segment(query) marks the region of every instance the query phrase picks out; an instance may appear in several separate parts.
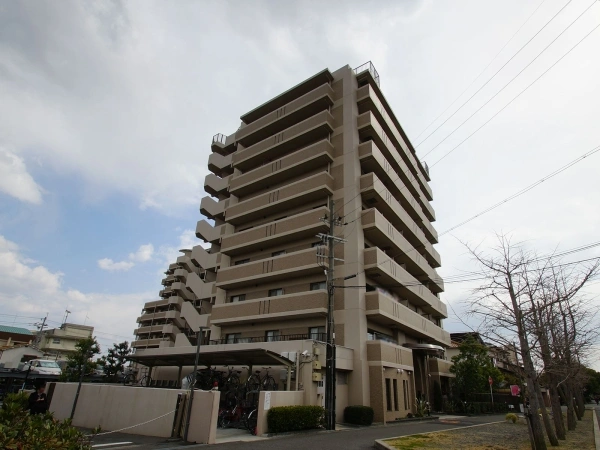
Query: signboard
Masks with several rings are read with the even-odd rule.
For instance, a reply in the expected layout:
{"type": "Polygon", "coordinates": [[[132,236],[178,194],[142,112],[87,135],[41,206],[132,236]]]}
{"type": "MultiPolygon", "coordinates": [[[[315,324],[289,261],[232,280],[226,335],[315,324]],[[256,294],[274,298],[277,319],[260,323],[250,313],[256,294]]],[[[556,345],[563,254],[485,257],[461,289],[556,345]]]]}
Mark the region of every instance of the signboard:
{"type": "Polygon", "coordinates": [[[492,386],[493,382],[493,380],[491,376],[489,376],[488,379],[489,385],[492,386]]]}
{"type": "Polygon", "coordinates": [[[264,409],[265,411],[270,409],[271,399],[271,393],[270,391],[266,391],[265,393],[264,404],[264,409]]]}
{"type": "Polygon", "coordinates": [[[511,395],[514,396],[519,396],[520,394],[520,387],[517,385],[510,385],[511,395]]]}

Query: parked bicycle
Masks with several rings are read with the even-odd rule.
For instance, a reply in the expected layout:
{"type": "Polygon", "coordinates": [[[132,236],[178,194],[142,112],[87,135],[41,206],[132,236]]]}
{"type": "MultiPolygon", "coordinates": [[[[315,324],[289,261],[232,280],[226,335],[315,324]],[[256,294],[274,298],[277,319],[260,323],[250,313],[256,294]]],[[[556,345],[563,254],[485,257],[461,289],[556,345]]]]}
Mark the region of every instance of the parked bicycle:
{"type": "Polygon", "coordinates": [[[262,367],[266,372],[265,376],[261,378],[260,373],[262,372],[258,370],[248,378],[246,384],[248,391],[258,391],[262,390],[267,391],[271,391],[276,389],[275,379],[269,374],[269,370],[272,367],[262,367]]]}

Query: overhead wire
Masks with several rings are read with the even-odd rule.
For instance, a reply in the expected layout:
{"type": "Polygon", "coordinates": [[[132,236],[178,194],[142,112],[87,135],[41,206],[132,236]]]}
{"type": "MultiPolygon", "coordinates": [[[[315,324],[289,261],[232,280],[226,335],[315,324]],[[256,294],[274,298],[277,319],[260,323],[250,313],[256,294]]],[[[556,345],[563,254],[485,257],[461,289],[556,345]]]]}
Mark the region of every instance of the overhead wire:
{"type": "MultiPolygon", "coordinates": [[[[451,132],[447,135],[432,148],[428,152],[423,155],[423,158],[427,156],[435,150],[481,110],[493,100],[499,94],[505,89],[528,68],[555,42],[593,6],[598,1],[594,0],[582,13],[565,28],[540,52],[524,67],[499,90],[469,116],[451,132]]],[[[531,85],[530,85],[519,94],[520,95],[526,91],[531,85]]]]}
{"type": "Polygon", "coordinates": [[[451,108],[473,85],[485,72],[498,57],[502,52],[528,22],[539,9],[546,0],[542,0],[542,1],[528,17],[525,21],[515,32],[496,54],[494,57],[484,68],[458,96],[452,102],[449,106],[426,126],[415,138],[415,140],[419,138],[422,134],[451,108]]]}
{"type": "Polygon", "coordinates": [[[532,38],[531,38],[515,53],[502,66],[474,93],[451,115],[434,130],[424,139],[415,146],[415,149],[421,145],[460,110],[473,98],[490,82],[524,49],[527,45],[531,42],[570,4],[572,0],[569,0],[558,12],[553,15],[551,19],[544,24],[534,35],[532,38]]]}

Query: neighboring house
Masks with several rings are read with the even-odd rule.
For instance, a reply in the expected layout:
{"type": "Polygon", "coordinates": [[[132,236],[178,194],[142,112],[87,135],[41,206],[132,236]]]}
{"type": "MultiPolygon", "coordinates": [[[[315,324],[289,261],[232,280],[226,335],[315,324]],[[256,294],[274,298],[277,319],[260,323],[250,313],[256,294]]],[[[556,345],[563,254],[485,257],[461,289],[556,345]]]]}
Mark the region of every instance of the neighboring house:
{"type": "Polygon", "coordinates": [[[31,344],[35,337],[32,332],[24,328],[0,325],[0,349],[8,348],[16,346],[25,345],[31,344]]]}
{"type": "Polygon", "coordinates": [[[494,366],[502,372],[519,378],[519,368],[517,354],[514,346],[499,346],[490,344],[485,342],[479,333],[475,332],[464,332],[460,333],[450,333],[451,341],[450,347],[446,350],[446,354],[449,359],[460,354],[460,345],[468,336],[472,337],[475,341],[484,346],[488,349],[488,354],[494,366]]]}
{"type": "MultiPolygon", "coordinates": [[[[335,246],[335,275],[337,287],[334,306],[337,379],[337,413],[340,418],[345,405],[370,405],[375,409],[375,421],[395,420],[415,411],[415,397],[428,397],[431,403],[434,381],[440,381],[443,391],[448,388],[451,364],[444,356],[444,348],[450,344],[450,334],[442,328],[448,310],[440,297],[445,285],[437,271],[442,261],[434,246],[438,243],[428,167],[419,158],[381,90],[378,73],[370,62],[353,70],[349,65],[332,72],[326,68],[242,116],[240,128],[230,135],[217,134],[213,138],[204,188],[209,195],[201,200],[200,212],[207,219],[197,222],[196,236],[205,242],[185,250],[167,269],[158,300],[146,303],[137,321],[134,360],[149,367],[153,381],[178,381],[187,374],[194,363],[196,336],[201,338],[200,365],[260,367],[297,365],[290,383],[291,370],[272,370],[280,389],[302,389],[305,404],[323,404],[328,293],[326,280],[327,248],[319,234],[328,234],[329,201],[335,200],[335,216],[342,216],[333,234],[344,237],[335,246]]],[[[235,104],[226,105],[233,112],[235,104]]]]}
{"type": "Polygon", "coordinates": [[[39,348],[46,353],[55,356],[50,359],[64,359],[75,351],[75,346],[79,340],[92,337],[94,328],[90,326],[68,323],[64,323],[61,327],[53,329],[44,330],[39,344],[39,348]]]}
{"type": "Polygon", "coordinates": [[[34,359],[43,358],[45,353],[31,346],[20,346],[0,350],[0,368],[7,369],[17,369],[22,364],[34,359]]]}

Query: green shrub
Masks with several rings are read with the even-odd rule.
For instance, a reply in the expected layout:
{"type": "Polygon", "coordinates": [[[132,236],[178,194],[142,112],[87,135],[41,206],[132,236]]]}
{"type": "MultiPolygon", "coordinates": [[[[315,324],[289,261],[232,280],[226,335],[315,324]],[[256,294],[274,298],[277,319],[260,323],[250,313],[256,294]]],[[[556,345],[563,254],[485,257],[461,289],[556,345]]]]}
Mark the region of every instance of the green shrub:
{"type": "Polygon", "coordinates": [[[323,407],[310,405],[304,406],[297,405],[293,406],[274,407],[269,410],[267,416],[269,432],[278,433],[280,432],[295,431],[318,428],[322,426],[325,412],[323,407]]]}
{"type": "Polygon", "coordinates": [[[367,406],[358,405],[354,406],[349,406],[345,408],[344,413],[344,422],[351,424],[360,425],[369,425],[373,424],[374,412],[373,408],[367,406]]]}
{"type": "Polygon", "coordinates": [[[56,450],[87,450],[91,449],[90,443],[84,435],[71,425],[70,420],[60,421],[55,420],[51,413],[30,415],[27,408],[28,395],[23,393],[7,395],[0,411],[0,449],[33,449],[56,450]]]}
{"type": "Polygon", "coordinates": [[[509,413],[507,414],[506,414],[505,418],[507,421],[511,421],[513,424],[517,422],[518,418],[519,417],[515,414],[513,413],[509,413]]]}

